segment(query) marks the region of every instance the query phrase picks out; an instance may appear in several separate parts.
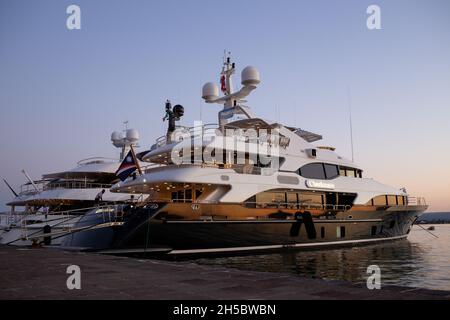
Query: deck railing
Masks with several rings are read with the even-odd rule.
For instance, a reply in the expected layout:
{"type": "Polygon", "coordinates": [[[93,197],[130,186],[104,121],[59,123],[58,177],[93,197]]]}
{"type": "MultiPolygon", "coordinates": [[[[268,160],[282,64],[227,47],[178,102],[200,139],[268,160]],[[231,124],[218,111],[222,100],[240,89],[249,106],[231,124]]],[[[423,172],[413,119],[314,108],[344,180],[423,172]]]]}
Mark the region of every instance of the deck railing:
{"type": "MultiPolygon", "coordinates": [[[[277,171],[276,169],[270,168],[259,167],[254,165],[249,164],[245,165],[241,164],[221,164],[194,162],[195,163],[190,163],[175,165],[163,165],[157,164],[146,166],[141,168],[144,173],[150,173],[162,170],[169,170],[175,167],[199,167],[206,168],[227,169],[231,169],[240,174],[265,175],[270,175],[277,171]]],[[[132,177],[128,178],[132,180],[132,177]]]]}
{"type": "Polygon", "coordinates": [[[43,187],[43,191],[47,190],[60,189],[96,189],[94,188],[103,189],[107,189],[111,188],[111,184],[100,183],[96,183],[84,181],[76,180],[66,180],[68,181],[63,181],[53,182],[49,183],[43,187]]]}
{"type": "Polygon", "coordinates": [[[111,188],[112,184],[99,183],[77,180],[66,180],[64,181],[50,182],[43,184],[37,184],[35,188],[32,184],[26,184],[21,186],[20,191],[20,195],[30,195],[38,193],[44,191],[58,189],[96,189],[94,188],[103,189],[107,189],[111,188]]]}
{"type": "Polygon", "coordinates": [[[408,196],[407,199],[407,205],[427,205],[426,200],[424,197],[412,196],[408,196]]]}

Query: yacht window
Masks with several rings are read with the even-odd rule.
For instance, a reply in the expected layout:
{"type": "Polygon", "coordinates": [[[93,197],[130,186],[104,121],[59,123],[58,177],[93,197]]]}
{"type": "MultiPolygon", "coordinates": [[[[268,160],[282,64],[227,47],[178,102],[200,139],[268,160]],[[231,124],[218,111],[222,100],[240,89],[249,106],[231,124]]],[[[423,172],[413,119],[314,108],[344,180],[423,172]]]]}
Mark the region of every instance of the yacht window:
{"type": "Polygon", "coordinates": [[[354,199],[355,201],[356,195],[354,194],[347,194],[343,193],[345,194],[339,194],[338,197],[338,204],[341,205],[353,205],[354,199]]]}
{"type": "Polygon", "coordinates": [[[340,176],[344,176],[353,177],[362,178],[362,170],[348,167],[339,167],[339,172],[340,176]]]}
{"type": "Polygon", "coordinates": [[[278,206],[276,202],[275,204],[275,200],[277,196],[275,192],[264,192],[257,194],[256,197],[258,205],[263,208],[277,208],[278,206]]]}
{"type": "Polygon", "coordinates": [[[272,202],[274,202],[279,207],[286,207],[286,193],[275,192],[277,193],[273,193],[273,197],[272,202]]]}
{"type": "Polygon", "coordinates": [[[298,202],[298,198],[297,193],[294,193],[290,192],[292,193],[287,193],[287,201],[289,208],[298,208],[297,204],[298,202]]]}
{"type": "Polygon", "coordinates": [[[197,199],[202,195],[203,191],[202,189],[196,189],[195,192],[196,196],[196,200],[197,199]]]}
{"type": "Polygon", "coordinates": [[[346,169],[346,174],[348,177],[352,177],[354,178],[356,177],[355,170],[353,169],[346,169]]]}
{"type": "Polygon", "coordinates": [[[404,197],[402,196],[397,196],[397,201],[398,205],[404,205],[404,197]]]}
{"type": "Polygon", "coordinates": [[[338,226],[336,229],[336,234],[337,238],[345,238],[345,227],[343,226],[338,226]]]}
{"type": "Polygon", "coordinates": [[[245,201],[245,206],[248,208],[256,208],[256,196],[253,196],[251,197],[245,201]]]}
{"type": "Polygon", "coordinates": [[[309,205],[323,205],[323,195],[319,193],[300,193],[300,204],[308,206],[309,205]]]}
{"type": "Polygon", "coordinates": [[[261,192],[256,195],[256,202],[262,206],[263,207],[264,207],[269,203],[271,202],[272,197],[270,192],[261,192]]]}
{"type": "Polygon", "coordinates": [[[185,192],[185,198],[183,198],[187,201],[191,201],[192,199],[192,189],[186,189],[185,192]]]}
{"type": "Polygon", "coordinates": [[[321,237],[322,239],[325,238],[325,227],[321,227],[321,237]]]}
{"type": "Polygon", "coordinates": [[[299,169],[299,174],[304,177],[306,178],[319,179],[326,179],[324,168],[322,163],[311,163],[304,166],[299,169]]]}
{"type": "Polygon", "coordinates": [[[392,195],[389,195],[388,197],[387,195],[388,205],[392,206],[396,206],[397,204],[397,197],[392,195]]]}
{"type": "Polygon", "coordinates": [[[383,196],[378,196],[373,199],[373,205],[376,206],[382,206],[386,205],[386,196],[382,195],[383,196]]]}
{"type": "Polygon", "coordinates": [[[374,236],[376,235],[377,227],[378,226],[372,226],[371,229],[371,235],[374,236]]]}
{"type": "Polygon", "coordinates": [[[324,166],[327,180],[328,179],[332,179],[337,177],[338,175],[339,177],[339,170],[337,165],[328,164],[324,164],[324,166]]]}

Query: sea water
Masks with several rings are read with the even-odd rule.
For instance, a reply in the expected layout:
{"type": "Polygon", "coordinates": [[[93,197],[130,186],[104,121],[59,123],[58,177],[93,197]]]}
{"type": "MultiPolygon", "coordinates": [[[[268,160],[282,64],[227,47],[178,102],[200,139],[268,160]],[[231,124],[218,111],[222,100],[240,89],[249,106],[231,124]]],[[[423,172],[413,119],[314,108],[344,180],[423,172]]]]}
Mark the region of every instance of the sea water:
{"type": "MultiPolygon", "coordinates": [[[[247,270],[297,274],[303,276],[318,278],[350,281],[354,283],[365,283],[368,277],[367,268],[371,265],[378,265],[381,270],[381,285],[395,285],[444,290],[450,290],[450,224],[437,224],[434,231],[427,231],[416,225],[412,229],[407,240],[403,240],[373,245],[347,248],[311,251],[294,251],[272,254],[196,259],[196,263],[236,268],[247,270]]],[[[431,225],[422,225],[424,229],[431,225]]]]}

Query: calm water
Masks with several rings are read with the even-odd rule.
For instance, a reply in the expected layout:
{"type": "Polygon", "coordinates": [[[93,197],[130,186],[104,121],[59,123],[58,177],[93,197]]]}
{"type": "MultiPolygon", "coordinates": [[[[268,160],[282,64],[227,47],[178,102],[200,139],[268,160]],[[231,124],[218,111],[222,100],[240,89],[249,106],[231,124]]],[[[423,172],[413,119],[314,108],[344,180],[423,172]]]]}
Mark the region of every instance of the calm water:
{"type": "Polygon", "coordinates": [[[415,225],[407,239],[390,243],[360,247],[330,250],[294,252],[275,254],[199,259],[194,261],[201,264],[217,265],[248,270],[290,273],[328,279],[343,280],[354,282],[366,282],[367,276],[366,272],[367,266],[375,264],[381,268],[383,285],[397,285],[446,290],[450,290],[450,225],[433,225],[437,228],[432,233],[440,238],[435,238],[426,231],[415,225]]]}

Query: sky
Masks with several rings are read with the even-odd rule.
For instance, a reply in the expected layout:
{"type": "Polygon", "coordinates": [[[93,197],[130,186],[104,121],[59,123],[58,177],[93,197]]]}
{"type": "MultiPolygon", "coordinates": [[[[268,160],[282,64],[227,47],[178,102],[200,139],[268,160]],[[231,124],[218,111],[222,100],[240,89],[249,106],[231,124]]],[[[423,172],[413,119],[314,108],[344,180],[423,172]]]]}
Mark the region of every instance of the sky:
{"type": "MultiPolygon", "coordinates": [[[[257,66],[261,75],[261,85],[248,97],[248,104],[257,115],[321,134],[325,137],[319,144],[334,146],[340,155],[351,158],[349,111],[351,106],[355,162],[364,169],[364,175],[397,187],[406,187],[409,193],[426,197],[432,211],[450,211],[450,0],[329,0],[299,1],[236,0],[226,1],[204,0],[125,1],[47,0],[38,1],[0,0],[0,137],[1,155],[0,178],[6,178],[16,190],[26,180],[20,171],[25,168],[36,180],[41,174],[73,168],[78,160],[93,156],[118,157],[119,151],[110,144],[111,131],[123,130],[123,122],[129,120],[129,126],[139,130],[141,150],[150,147],[156,138],[164,134],[166,124],[162,120],[166,98],[185,107],[185,114],[182,124],[193,125],[194,119],[215,124],[220,106],[202,103],[201,88],[206,81],[218,81],[224,50],[230,51],[238,69],[237,86],[241,69],[248,65],[257,66]],[[76,3],[81,9],[81,30],[68,30],[66,7],[76,3]],[[377,4],[381,10],[381,30],[369,30],[366,25],[368,5],[377,4]]],[[[0,210],[7,210],[5,203],[13,197],[5,185],[0,184],[0,210]]]]}

